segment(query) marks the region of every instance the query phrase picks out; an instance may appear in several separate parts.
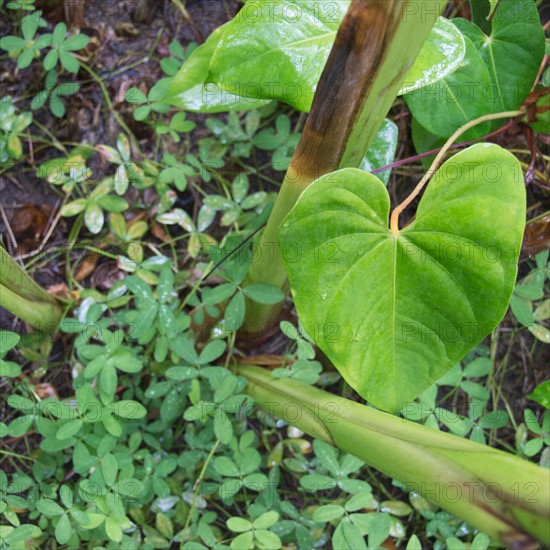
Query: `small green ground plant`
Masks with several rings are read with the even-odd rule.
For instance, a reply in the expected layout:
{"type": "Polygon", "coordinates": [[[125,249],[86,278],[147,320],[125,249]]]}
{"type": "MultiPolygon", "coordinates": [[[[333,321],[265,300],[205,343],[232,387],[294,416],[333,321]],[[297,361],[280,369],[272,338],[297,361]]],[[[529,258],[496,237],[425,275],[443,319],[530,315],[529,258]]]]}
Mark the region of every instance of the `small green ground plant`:
{"type": "Polygon", "coordinates": [[[17,113],[17,109],[13,104],[13,99],[9,96],[4,96],[0,101],[0,118],[1,122],[0,127],[2,133],[0,137],[0,160],[3,164],[10,159],[17,160],[23,155],[23,149],[21,141],[21,136],[32,122],[32,113],[29,112],[17,113]]]}

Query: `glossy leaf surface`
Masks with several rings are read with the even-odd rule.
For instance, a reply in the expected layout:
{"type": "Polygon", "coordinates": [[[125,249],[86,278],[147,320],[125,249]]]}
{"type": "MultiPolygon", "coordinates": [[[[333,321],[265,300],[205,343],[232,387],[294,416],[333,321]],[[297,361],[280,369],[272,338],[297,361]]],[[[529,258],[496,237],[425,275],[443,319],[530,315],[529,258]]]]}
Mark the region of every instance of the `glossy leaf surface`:
{"type": "Polygon", "coordinates": [[[213,113],[234,110],[245,110],[257,108],[268,103],[268,101],[254,99],[250,97],[242,97],[224,90],[218,83],[206,83],[210,63],[212,55],[228,28],[227,23],[214,31],[204,44],[195,49],[176,75],[161,102],[171,104],[185,110],[194,112],[213,113]]]}
{"type": "MultiPolygon", "coordinates": [[[[391,164],[394,160],[398,142],[398,127],[392,120],[385,119],[369,148],[359,168],[369,172],[382,168],[391,164]]],[[[376,176],[380,179],[387,185],[391,174],[391,170],[386,170],[383,172],[379,172],[376,176]]]]}
{"type": "MultiPolygon", "coordinates": [[[[212,55],[208,80],[239,95],[264,99],[277,99],[304,111],[309,111],[318,82],[334,41],[336,33],[349,5],[349,0],[314,2],[308,0],[280,1],[266,3],[248,2],[234,19],[226,25],[226,29],[212,55]]],[[[439,79],[458,68],[464,55],[464,43],[461,35],[452,24],[440,17],[429,36],[409,74],[402,92],[407,92],[439,79]]]]}
{"type": "MultiPolygon", "coordinates": [[[[465,38],[466,48],[466,55],[459,69],[453,73],[437,82],[424,87],[407,95],[405,99],[417,122],[424,128],[436,136],[447,137],[453,134],[455,130],[472,120],[484,114],[495,112],[495,100],[489,96],[492,84],[489,71],[477,49],[469,38],[465,38]]],[[[478,125],[467,132],[462,136],[463,141],[482,137],[491,131],[491,121],[478,125]]]]}
{"type": "Polygon", "coordinates": [[[460,66],[465,54],[465,45],[463,37],[459,35],[451,22],[444,18],[440,17],[434,26],[409,72],[406,80],[401,89],[400,93],[405,94],[436,82],[450,75],[460,66]]]}
{"type": "Polygon", "coordinates": [[[280,229],[281,249],[296,306],[305,328],[355,390],[379,408],[395,411],[414,398],[446,372],[499,323],[507,308],[514,285],[525,217],[525,191],[519,163],[512,155],[495,145],[481,144],[457,154],[439,169],[421,199],[415,221],[394,235],[388,228],[390,201],[384,185],[374,176],[355,169],[344,169],[320,178],[306,189],[280,229]],[[299,256],[290,253],[293,243],[300,243],[299,256]]]}
{"type": "Polygon", "coordinates": [[[492,20],[491,34],[487,35],[475,25],[464,19],[458,18],[454,22],[464,35],[470,38],[478,50],[490,73],[493,86],[492,90],[479,90],[478,94],[485,94],[492,97],[495,104],[493,112],[512,110],[518,108],[529,93],[537,75],[544,53],[544,33],[535,3],[531,0],[500,0],[492,20]]]}
{"type": "MultiPolygon", "coordinates": [[[[431,133],[441,137],[448,137],[462,125],[483,115],[518,109],[528,94],[535,80],[544,54],[544,34],[535,4],[530,0],[502,0],[496,8],[490,33],[486,34],[476,25],[464,19],[458,18],[452,21],[464,35],[466,43],[466,54],[458,70],[439,81],[407,95],[406,101],[418,123],[431,133]]],[[[482,137],[499,126],[501,122],[487,122],[469,130],[463,137],[464,141],[482,137]]]]}

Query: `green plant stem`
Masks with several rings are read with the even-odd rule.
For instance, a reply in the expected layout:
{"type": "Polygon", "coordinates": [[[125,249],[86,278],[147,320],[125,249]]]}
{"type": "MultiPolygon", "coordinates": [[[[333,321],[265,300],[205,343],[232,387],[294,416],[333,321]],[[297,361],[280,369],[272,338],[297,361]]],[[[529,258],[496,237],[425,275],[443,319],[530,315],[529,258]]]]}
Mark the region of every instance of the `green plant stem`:
{"type": "Polygon", "coordinates": [[[35,328],[50,333],[55,332],[63,315],[63,309],[60,301],[54,296],[48,293],[34,281],[22,267],[16,263],[6,250],[0,246],[0,305],[35,328]]]}
{"type": "Polygon", "coordinates": [[[197,279],[197,280],[178,308],[175,314],[178,314],[182,312],[192,298],[196,293],[206,278],[205,274],[209,274],[211,267],[215,264],[212,260],[206,267],[201,277],[197,279]]]}
{"type": "Polygon", "coordinates": [[[172,0],[172,3],[179,9],[183,16],[185,20],[189,23],[193,22],[190,16],[189,13],[183,3],[179,0],[172,0]]]}
{"type": "Polygon", "coordinates": [[[82,288],[75,280],[73,275],[73,271],[71,263],[71,252],[73,248],[77,242],[77,238],[79,234],[84,221],[84,216],[81,212],[76,219],[70,230],[68,242],[68,246],[66,247],[65,254],[66,267],[67,283],[70,288],[78,287],[82,288]]]}
{"type": "Polygon", "coordinates": [[[550,543],[547,519],[550,512],[550,477],[547,470],[510,454],[450,434],[437,431],[293,380],[278,380],[272,378],[270,371],[258,367],[241,365],[236,368],[237,373],[249,379],[246,391],[261,409],[311,435],[358,457],[377,470],[399,481],[443,508],[511,548],[533,548],[535,539],[545,544],[550,543]]]}
{"type": "Polygon", "coordinates": [[[8,456],[14,457],[20,460],[25,460],[33,462],[36,462],[36,458],[31,457],[22,455],[8,451],[0,450],[0,454],[2,454],[8,456]]]}
{"type": "Polygon", "coordinates": [[[33,124],[37,126],[41,130],[52,140],[51,144],[60,151],[67,155],[68,153],[65,147],[48,128],[35,119],[33,119],[33,124]]]}
{"type": "Polygon", "coordinates": [[[531,219],[530,219],[528,223],[532,223],[537,221],[545,217],[550,215],[550,210],[548,210],[543,213],[531,219]]]}
{"type": "Polygon", "coordinates": [[[427,183],[436,172],[440,164],[448,151],[460,136],[472,128],[484,122],[506,118],[513,118],[526,113],[522,110],[504,112],[482,116],[467,123],[458,129],[448,140],[440,150],[429,169],[421,180],[409,196],[393,210],[390,221],[390,228],[393,233],[399,233],[399,216],[403,211],[421,192],[427,183]]]}
{"type": "Polygon", "coordinates": [[[204,463],[202,468],[196,481],[194,485],[194,492],[193,497],[189,511],[187,516],[185,525],[182,532],[183,534],[181,543],[180,547],[181,549],[186,541],[185,536],[190,524],[191,519],[194,511],[199,489],[207,469],[219,446],[221,442],[217,439],[204,463]]]}
{"type": "MultiPolygon", "coordinates": [[[[422,3],[423,9],[419,10],[415,0],[389,0],[384,2],[353,0],[337,34],[335,42],[320,80],[302,136],[285,177],[266,228],[259,241],[259,260],[251,266],[246,284],[268,283],[287,291],[287,277],[278,245],[278,230],[282,222],[306,187],[318,177],[343,167],[355,167],[359,165],[404,82],[408,72],[446,2],[428,0],[422,3]]],[[[264,306],[248,301],[244,329],[250,336],[268,328],[282,306],[264,306]]]]}

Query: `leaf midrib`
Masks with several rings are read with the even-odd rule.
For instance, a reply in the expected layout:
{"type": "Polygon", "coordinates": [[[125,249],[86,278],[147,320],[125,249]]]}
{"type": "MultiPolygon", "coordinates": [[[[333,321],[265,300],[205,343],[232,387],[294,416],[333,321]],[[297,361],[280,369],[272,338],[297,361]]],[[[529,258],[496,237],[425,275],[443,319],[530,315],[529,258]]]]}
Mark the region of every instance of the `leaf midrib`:
{"type": "MultiPolygon", "coordinates": [[[[465,290],[463,286],[460,282],[456,280],[452,273],[442,264],[427,250],[423,248],[414,242],[404,237],[402,237],[404,241],[412,245],[416,249],[425,254],[427,258],[429,258],[435,266],[436,266],[449,277],[457,288],[468,305],[472,314],[473,319],[477,322],[477,318],[475,314],[475,311],[470,298],[465,290]]],[[[410,233],[414,236],[414,231],[410,233]]]]}

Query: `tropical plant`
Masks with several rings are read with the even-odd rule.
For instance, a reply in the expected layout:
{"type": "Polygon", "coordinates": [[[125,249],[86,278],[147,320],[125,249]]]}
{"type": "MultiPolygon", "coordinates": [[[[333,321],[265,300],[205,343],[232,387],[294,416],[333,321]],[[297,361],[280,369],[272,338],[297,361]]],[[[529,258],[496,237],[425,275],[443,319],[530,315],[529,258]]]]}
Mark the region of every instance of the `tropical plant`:
{"type": "MultiPolygon", "coordinates": [[[[454,51],[442,68],[435,38],[428,39],[416,62],[438,67],[431,82],[406,75],[407,60],[396,61],[396,52],[408,52],[414,60],[435,19],[423,28],[407,29],[406,2],[392,3],[383,8],[352,2],[339,30],[320,81],[318,76],[338,27],[325,19],[313,29],[306,16],[291,25],[262,9],[252,24],[242,15],[217,31],[224,38],[209,56],[208,80],[224,91],[258,99],[280,99],[304,111],[312,109],[259,246],[280,239],[279,255],[269,261],[262,259],[250,268],[248,283],[268,282],[284,289],[288,272],[293,298],[304,327],[352,387],[380,409],[396,412],[439,379],[499,323],[507,309],[514,286],[525,217],[525,194],[519,161],[495,145],[478,144],[438,166],[449,146],[462,134],[475,138],[486,134],[498,119],[524,115],[518,109],[531,87],[544,52],[544,40],[533,3],[519,17],[517,0],[505,0],[496,7],[490,32],[506,36],[506,46],[484,47],[490,40],[473,24],[440,20],[430,36],[444,36],[454,51]],[[414,113],[414,100],[432,87],[449,85],[444,79],[471,80],[472,70],[486,71],[486,83],[496,84],[500,91],[491,110],[481,104],[480,113],[460,111],[462,118],[443,117],[446,128],[436,130],[441,137],[451,137],[413,193],[390,214],[389,196],[379,179],[353,167],[358,167],[397,92],[406,93],[414,113]],[[416,218],[404,227],[399,226],[399,215],[415,199],[431,177],[431,181],[418,207],[416,218]],[[517,51],[521,75],[502,68],[506,48],[517,51]],[[532,27],[528,63],[521,62],[523,25],[532,27]],[[279,90],[267,89],[260,82],[267,74],[278,77],[279,90]],[[295,36],[310,39],[312,49],[292,43],[295,36]],[[299,91],[291,98],[282,84],[294,83],[299,91]],[[363,24],[374,33],[362,41],[359,35],[363,24]],[[476,59],[496,59],[489,68],[476,59]],[[374,22],[387,29],[376,36],[374,22]],[[364,297],[360,308],[355,307],[358,295],[364,297]],[[373,68],[376,51],[382,60],[373,68]],[[298,251],[292,256],[287,252],[292,245],[298,251]],[[337,115],[342,122],[337,127],[332,122],[337,115]]],[[[238,371],[249,379],[248,391],[264,409],[276,392],[275,412],[280,418],[285,404],[297,399],[302,414],[301,429],[357,454],[359,439],[365,436],[354,421],[347,432],[344,418],[358,418],[361,408],[351,413],[342,403],[335,428],[308,411],[307,403],[320,402],[297,383],[276,384],[268,374],[242,367],[238,371]]],[[[536,539],[544,536],[542,507],[525,523],[527,508],[514,512],[506,506],[484,518],[508,516],[501,525],[481,527],[505,541],[507,532],[529,531],[536,539]]],[[[478,468],[478,458],[462,460],[468,454],[457,450],[458,468],[450,477],[466,482],[468,468],[478,468]]],[[[178,93],[189,88],[185,64],[169,90],[169,101],[179,104],[178,93]]],[[[277,310],[248,308],[245,324],[267,323],[277,310]]],[[[471,477],[477,481],[490,472],[501,472],[496,455],[471,477]]],[[[401,459],[392,476],[406,481],[405,466],[401,459]]],[[[300,2],[288,7],[306,15],[312,6],[300,2]]],[[[471,499],[459,505],[462,518],[474,508],[471,499]]],[[[453,456],[452,441],[442,443],[446,461],[453,456]]],[[[386,458],[375,464],[373,456],[361,456],[379,469],[387,466],[386,458]]],[[[437,112],[430,103],[417,103],[431,117],[437,112]]],[[[522,475],[520,463],[508,469],[508,476],[522,475]]],[[[188,62],[202,54],[205,46],[195,49],[188,62]]],[[[377,427],[377,437],[391,430],[377,427]]],[[[481,450],[472,442],[472,457],[481,450]]],[[[415,451],[395,452],[410,458],[415,451]]],[[[343,17],[347,2],[338,3],[343,17]]],[[[453,508],[444,498],[439,502],[448,509],[453,508]]],[[[543,475],[541,471],[532,471],[528,477],[543,475]]],[[[487,507],[476,497],[475,501],[483,510],[487,507]]],[[[410,468],[414,478],[420,465],[410,468]]],[[[430,5],[438,13],[442,6],[430,5]]]]}
{"type": "MultiPolygon", "coordinates": [[[[2,304],[36,327],[75,336],[69,353],[71,394],[67,399],[43,396],[34,381],[12,358],[32,358],[34,371],[47,370],[49,350],[39,336],[0,332],[0,372],[11,388],[0,436],[40,444],[28,457],[0,448],[3,458],[32,462],[27,472],[0,472],[1,537],[14,549],[51,542],[70,547],[229,548],[327,547],[350,550],[384,547],[387,537],[405,538],[404,519],[416,510],[425,520],[425,532],[435,548],[485,548],[498,543],[514,548],[549,542],[547,528],[550,494],[547,471],[522,457],[548,464],[549,414],[535,414],[538,404],[548,407],[548,383],[536,387],[518,425],[509,410],[490,410],[495,351],[478,343],[499,324],[510,302],[518,331],[531,331],[540,342],[546,338],[548,254],[539,254],[532,271],[515,283],[526,210],[522,167],[513,155],[495,144],[481,143],[449,155],[459,136],[474,140],[496,130],[498,119],[525,120],[522,104],[538,74],[544,41],[534,2],[472,0],[473,23],[442,19],[445,0],[369,2],[362,0],[249,2],[233,20],[218,28],[202,45],[185,51],[174,42],[162,66],[168,76],[145,93],[133,87],[125,97],[136,105],[134,119],[156,130],[155,152],[148,160],[133,161],[141,146],[123,122],[116,145],[82,146],[44,163],[38,171],[67,194],[59,216],[77,216],[70,235],[76,237],[84,223],[93,235],[108,234],[94,251],[104,254],[130,275],[112,282],[105,293],[78,285],[74,317],[63,319],[62,302],[46,293],[0,248],[2,304]],[[410,109],[419,152],[442,145],[416,189],[391,211],[388,185],[398,141],[398,127],[386,116],[400,94],[410,109]],[[484,85],[498,86],[497,103],[476,108],[420,102],[418,98],[455,85],[463,90],[476,74],[484,85]],[[185,112],[163,121],[172,105],[193,112],[230,114],[207,119],[208,135],[196,143],[197,156],[178,135],[194,129],[185,112]],[[272,211],[270,193],[256,187],[254,162],[272,152],[264,166],[287,171],[272,211]],[[285,354],[245,357],[244,350],[273,328],[287,337],[285,354]],[[97,152],[117,173],[92,181],[86,163],[97,152]],[[438,398],[438,387],[464,395],[463,414],[446,410],[438,398]],[[410,493],[410,505],[395,498],[364,464],[391,476],[394,487],[410,493]],[[487,445],[510,420],[515,425],[515,442],[497,440],[509,453],[487,445]],[[290,290],[298,312],[299,322],[280,321],[280,309],[290,290]],[[274,98],[303,112],[292,126],[289,111],[275,112],[274,98]],[[145,215],[123,215],[137,195],[145,215]],[[523,62],[508,72],[504,57],[507,50],[523,62]],[[183,202],[188,192],[203,196],[192,210],[183,202]],[[342,397],[313,386],[331,389],[343,378],[342,397]],[[143,238],[150,228],[163,244],[159,247],[143,238]],[[415,217],[404,211],[422,193],[415,217]],[[179,259],[175,243],[183,238],[188,245],[179,259]],[[261,410],[248,422],[253,403],[261,410]],[[115,243],[116,256],[103,249],[115,243]]],[[[64,28],[57,25],[45,66],[55,72],[58,61],[68,72],[80,65],[64,28]]],[[[3,41],[11,56],[38,58],[33,32],[29,42],[3,41]]],[[[420,549],[422,533],[415,528],[406,550],[420,549]]],[[[173,3],[189,21],[184,3],[173,3]]],[[[81,64],[100,85],[99,76],[81,64]]]]}

